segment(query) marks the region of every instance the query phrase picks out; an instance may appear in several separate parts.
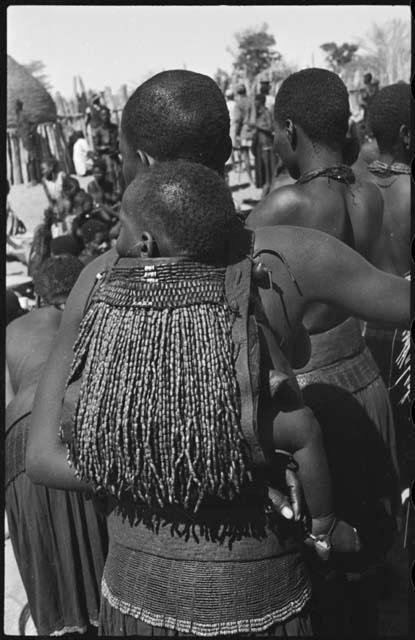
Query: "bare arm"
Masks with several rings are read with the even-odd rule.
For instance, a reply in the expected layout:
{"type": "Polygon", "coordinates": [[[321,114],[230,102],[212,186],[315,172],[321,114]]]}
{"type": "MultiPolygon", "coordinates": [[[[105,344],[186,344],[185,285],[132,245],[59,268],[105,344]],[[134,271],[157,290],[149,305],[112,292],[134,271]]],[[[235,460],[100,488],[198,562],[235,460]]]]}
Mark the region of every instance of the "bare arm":
{"type": "Polygon", "coordinates": [[[79,327],[87,300],[96,275],[104,266],[108,258],[108,254],[104,254],[83,270],[67,301],[59,330],[36,392],[32,413],[32,418],[26,452],[26,471],[33,482],[56,488],[71,490],[89,490],[89,486],[79,481],[68,464],[66,447],[62,442],[58,434],[60,424],[65,387],[68,378],[73,357],[73,346],[78,334],[79,327]]]}
{"type": "Polygon", "coordinates": [[[311,410],[306,406],[295,411],[287,412],[279,412],[273,423],[273,440],[275,448],[286,450],[292,454],[299,466],[298,473],[304,492],[307,505],[313,518],[325,517],[333,512],[331,480],[320,427],[311,410]]]}
{"type": "Polygon", "coordinates": [[[388,327],[405,329],[409,327],[410,319],[410,283],[404,279],[379,270],[345,244],[321,232],[309,230],[309,238],[303,242],[306,267],[301,276],[306,294],[310,301],[324,302],[341,308],[350,315],[388,327]]]}
{"type": "MultiPolygon", "coordinates": [[[[403,278],[378,270],[352,249],[342,242],[325,233],[315,230],[298,227],[279,226],[257,229],[255,249],[273,249],[283,254],[300,287],[302,296],[295,292],[292,282],[286,277],[285,268],[279,260],[265,255],[260,257],[272,270],[274,280],[284,291],[288,315],[291,321],[290,335],[297,329],[309,304],[317,301],[338,307],[350,315],[388,327],[408,328],[410,320],[410,283],[403,278]]],[[[275,307],[278,295],[265,293],[262,297],[264,303],[275,307]]],[[[267,312],[268,317],[278,324],[281,313],[280,308],[277,313],[267,312]]]]}

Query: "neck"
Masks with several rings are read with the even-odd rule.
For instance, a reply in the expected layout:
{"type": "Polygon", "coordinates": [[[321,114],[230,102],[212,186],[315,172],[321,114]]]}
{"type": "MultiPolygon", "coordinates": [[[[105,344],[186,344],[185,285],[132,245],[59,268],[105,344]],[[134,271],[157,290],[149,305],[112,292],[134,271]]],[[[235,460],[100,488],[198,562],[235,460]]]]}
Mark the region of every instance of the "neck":
{"type": "Polygon", "coordinates": [[[298,164],[301,175],[307,172],[318,169],[323,169],[344,163],[343,156],[341,151],[336,151],[320,146],[308,142],[308,148],[304,150],[304,153],[300,153],[299,163],[298,164]]]}

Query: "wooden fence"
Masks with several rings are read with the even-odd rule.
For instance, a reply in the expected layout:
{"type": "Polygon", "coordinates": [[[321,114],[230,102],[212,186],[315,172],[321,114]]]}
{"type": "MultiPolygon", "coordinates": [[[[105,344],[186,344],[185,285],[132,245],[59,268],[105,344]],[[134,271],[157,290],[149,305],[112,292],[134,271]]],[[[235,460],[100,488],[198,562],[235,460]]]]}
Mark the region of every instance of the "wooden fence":
{"type": "MultiPolygon", "coordinates": [[[[82,131],[92,148],[92,144],[90,128],[85,125],[85,114],[77,114],[58,116],[57,122],[45,123],[37,125],[38,141],[38,151],[37,155],[39,163],[52,155],[58,159],[63,170],[69,174],[74,173],[73,161],[68,148],[69,137],[73,131],[82,131]]],[[[27,163],[27,153],[15,129],[9,128],[7,132],[6,142],[7,168],[7,179],[11,185],[25,184],[29,182],[27,163]]],[[[120,125],[121,108],[112,112],[114,122],[120,125]]]]}

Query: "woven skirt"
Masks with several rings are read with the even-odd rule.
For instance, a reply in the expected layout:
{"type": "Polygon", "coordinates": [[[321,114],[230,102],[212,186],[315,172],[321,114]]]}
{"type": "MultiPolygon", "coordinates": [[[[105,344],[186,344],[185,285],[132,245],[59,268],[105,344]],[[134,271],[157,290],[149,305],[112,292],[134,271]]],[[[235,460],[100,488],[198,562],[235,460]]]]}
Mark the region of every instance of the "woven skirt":
{"type": "Polygon", "coordinates": [[[85,500],[81,493],[51,489],[31,483],[24,470],[24,446],[31,416],[27,416],[16,423],[6,435],[6,456],[13,461],[8,470],[8,484],[5,496],[7,517],[11,541],[19,570],[27,596],[31,614],[39,635],[60,635],[73,632],[90,634],[91,625],[97,628],[100,602],[100,585],[107,553],[108,542],[106,518],[97,513],[92,502],[85,500]]]}
{"type": "MultiPolygon", "coordinates": [[[[101,608],[99,622],[99,636],[133,636],[178,637],[188,636],[195,637],[193,633],[188,633],[161,627],[156,627],[146,623],[128,614],[124,614],[117,609],[113,608],[107,600],[103,597],[101,608]]],[[[238,633],[236,637],[312,637],[313,635],[310,616],[306,607],[298,614],[283,622],[275,624],[263,631],[254,633],[238,633]]]]}

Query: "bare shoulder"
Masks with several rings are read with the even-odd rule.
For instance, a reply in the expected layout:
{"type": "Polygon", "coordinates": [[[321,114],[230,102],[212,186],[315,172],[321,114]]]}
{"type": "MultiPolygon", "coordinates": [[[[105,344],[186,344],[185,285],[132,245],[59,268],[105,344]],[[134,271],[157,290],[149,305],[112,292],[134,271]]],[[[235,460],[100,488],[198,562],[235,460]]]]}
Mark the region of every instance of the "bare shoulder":
{"type": "Polygon", "coordinates": [[[116,249],[111,249],[94,260],[83,269],[76,282],[68,298],[65,308],[63,323],[70,321],[75,321],[80,322],[83,315],[84,311],[89,295],[96,280],[97,275],[107,269],[109,265],[113,264],[117,257],[116,249]]]}
{"type": "Polygon", "coordinates": [[[253,228],[268,226],[279,224],[288,224],[296,213],[303,210],[307,202],[303,192],[298,189],[296,185],[285,185],[273,191],[254,208],[248,219],[249,226],[253,228]]]}
{"type": "Polygon", "coordinates": [[[357,192],[358,196],[362,200],[366,210],[373,214],[381,215],[383,210],[383,200],[381,192],[375,180],[371,179],[371,175],[368,171],[366,175],[362,173],[356,175],[357,179],[353,189],[352,190],[352,195],[357,192]]]}

